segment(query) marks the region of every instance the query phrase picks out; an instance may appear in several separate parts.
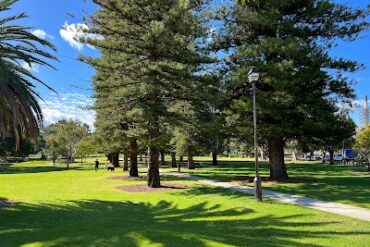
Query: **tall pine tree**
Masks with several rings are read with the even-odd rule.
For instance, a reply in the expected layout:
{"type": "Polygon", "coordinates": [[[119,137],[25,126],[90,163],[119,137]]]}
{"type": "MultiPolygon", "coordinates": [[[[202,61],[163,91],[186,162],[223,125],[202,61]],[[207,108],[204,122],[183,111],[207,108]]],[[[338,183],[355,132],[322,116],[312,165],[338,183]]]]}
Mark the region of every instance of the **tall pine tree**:
{"type": "MultiPolygon", "coordinates": [[[[351,41],[357,38],[361,32],[370,26],[366,21],[369,11],[361,9],[353,9],[345,5],[337,3],[331,0],[244,0],[234,6],[229,13],[224,11],[218,11],[227,25],[224,34],[218,41],[219,48],[227,50],[231,55],[227,57],[227,66],[229,70],[227,74],[229,91],[233,98],[233,102],[230,107],[231,118],[235,123],[252,122],[251,89],[246,76],[252,66],[256,66],[261,72],[261,79],[257,85],[258,125],[260,136],[267,141],[270,161],[270,178],[275,179],[286,179],[288,176],[284,161],[284,147],[287,140],[292,139],[297,139],[308,134],[316,135],[315,138],[327,138],[318,132],[313,131],[314,125],[322,129],[328,124],[326,120],[328,115],[335,117],[338,110],[338,103],[350,102],[355,96],[350,81],[344,76],[344,72],[353,72],[362,67],[359,63],[338,57],[333,57],[330,52],[341,41],[351,41]]],[[[330,124],[340,124],[340,118],[336,123],[331,120],[330,124]]]]}
{"type": "Polygon", "coordinates": [[[97,75],[102,74],[96,78],[95,85],[100,111],[104,112],[106,118],[113,118],[122,114],[125,122],[130,123],[127,130],[138,129],[148,146],[148,187],[160,187],[159,164],[158,160],[161,142],[165,133],[161,132],[163,126],[175,123],[179,113],[171,111],[171,103],[180,100],[189,100],[197,89],[208,83],[207,78],[201,73],[203,65],[212,62],[202,44],[201,40],[206,38],[207,28],[203,23],[202,9],[204,2],[197,0],[97,0],[93,1],[101,7],[91,20],[93,27],[90,32],[102,36],[104,39],[87,39],[86,42],[98,48],[101,52],[101,58],[82,58],[97,69],[97,75]]]}

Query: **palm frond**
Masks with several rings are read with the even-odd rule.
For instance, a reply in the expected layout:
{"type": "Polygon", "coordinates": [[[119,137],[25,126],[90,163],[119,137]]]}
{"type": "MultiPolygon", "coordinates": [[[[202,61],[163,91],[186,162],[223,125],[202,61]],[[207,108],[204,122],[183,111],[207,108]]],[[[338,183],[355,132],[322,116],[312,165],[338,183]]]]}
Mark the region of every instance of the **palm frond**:
{"type": "MultiPolygon", "coordinates": [[[[12,135],[16,138],[16,142],[18,147],[21,137],[33,137],[37,136],[43,120],[42,111],[37,100],[42,98],[34,89],[35,87],[34,82],[38,82],[52,90],[49,86],[28,70],[22,67],[22,63],[26,63],[30,65],[35,64],[55,68],[46,60],[58,60],[54,55],[44,50],[46,48],[56,52],[56,48],[49,42],[38,37],[31,33],[31,29],[13,24],[13,22],[28,17],[25,13],[11,16],[0,19],[0,137],[5,137],[12,135]]],[[[0,13],[9,10],[13,4],[19,0],[0,0],[0,13]]]]}

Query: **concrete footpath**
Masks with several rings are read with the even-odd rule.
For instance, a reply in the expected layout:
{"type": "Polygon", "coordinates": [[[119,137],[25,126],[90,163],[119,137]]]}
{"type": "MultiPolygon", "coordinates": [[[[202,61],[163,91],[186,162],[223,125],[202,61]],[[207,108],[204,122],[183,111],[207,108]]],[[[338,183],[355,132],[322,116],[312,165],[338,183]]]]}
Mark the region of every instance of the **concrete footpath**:
{"type": "MultiPolygon", "coordinates": [[[[366,221],[370,221],[370,209],[362,208],[340,203],[328,202],[309,198],[300,196],[294,195],[263,189],[263,197],[270,198],[281,202],[293,204],[305,207],[319,210],[327,212],[350,217],[366,221]]],[[[232,183],[228,182],[220,182],[212,180],[186,174],[178,173],[162,173],[162,174],[196,181],[200,183],[232,190],[240,192],[254,195],[254,187],[236,185],[232,183]]]]}

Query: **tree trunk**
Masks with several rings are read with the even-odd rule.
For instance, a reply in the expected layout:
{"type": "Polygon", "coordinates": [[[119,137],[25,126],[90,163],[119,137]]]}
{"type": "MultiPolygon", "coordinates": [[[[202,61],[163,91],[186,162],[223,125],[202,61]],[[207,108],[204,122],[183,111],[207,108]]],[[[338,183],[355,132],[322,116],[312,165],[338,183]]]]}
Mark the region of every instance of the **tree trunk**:
{"type": "Polygon", "coordinates": [[[171,164],[172,168],[176,168],[177,167],[176,160],[176,152],[171,152],[171,164]]]}
{"type": "MultiPolygon", "coordinates": [[[[158,147],[151,145],[149,145],[148,150],[148,167],[147,180],[147,184],[148,186],[153,188],[157,188],[161,187],[159,169],[159,156],[160,152],[158,147]]],[[[151,140],[154,140],[159,137],[159,128],[155,127],[149,129],[149,136],[151,140]]]]}
{"type": "Polygon", "coordinates": [[[331,148],[329,148],[330,162],[331,165],[334,165],[335,164],[334,159],[334,150],[331,148]]]}
{"type": "Polygon", "coordinates": [[[217,155],[218,155],[216,150],[215,149],[212,153],[212,165],[217,166],[218,164],[218,160],[217,155]]]}
{"type": "Polygon", "coordinates": [[[309,161],[313,161],[312,160],[314,154],[313,151],[310,151],[310,154],[309,161]]]}
{"type": "Polygon", "coordinates": [[[188,159],[188,169],[193,170],[191,169],[195,169],[193,158],[193,149],[192,147],[188,147],[187,151],[188,159]]]}
{"type": "Polygon", "coordinates": [[[183,155],[181,155],[179,160],[181,161],[179,162],[183,162],[183,155]]]}
{"type": "Polygon", "coordinates": [[[128,153],[126,150],[124,153],[124,164],[123,171],[128,171],[129,167],[128,158],[128,153]]]}
{"type": "Polygon", "coordinates": [[[284,143],[283,138],[270,138],[268,141],[269,156],[270,166],[270,179],[275,180],[279,180],[288,179],[288,176],[285,164],[284,157],[284,143]]]}
{"type": "Polygon", "coordinates": [[[161,150],[160,153],[161,158],[161,162],[160,165],[163,166],[165,165],[165,154],[163,150],[161,150]]]}
{"type": "Polygon", "coordinates": [[[118,166],[119,168],[119,153],[113,153],[112,156],[112,165],[117,168],[118,166]]]}
{"type": "Polygon", "coordinates": [[[130,141],[130,169],[129,173],[131,177],[139,177],[138,168],[137,157],[138,147],[136,138],[131,138],[130,141]]]}

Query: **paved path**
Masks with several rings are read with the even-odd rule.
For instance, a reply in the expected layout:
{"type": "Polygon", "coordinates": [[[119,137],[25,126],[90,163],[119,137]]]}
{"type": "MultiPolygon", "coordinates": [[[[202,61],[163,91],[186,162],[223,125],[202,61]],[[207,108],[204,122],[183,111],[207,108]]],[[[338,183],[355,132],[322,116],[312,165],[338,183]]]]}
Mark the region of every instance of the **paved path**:
{"type": "MultiPolygon", "coordinates": [[[[362,208],[344,204],[339,203],[329,202],[318,200],[305,197],[294,195],[263,189],[263,197],[266,197],[283,202],[297,205],[337,214],[359,219],[367,221],[370,221],[370,209],[362,208]]],[[[212,180],[186,174],[178,173],[164,173],[167,175],[174,176],[186,179],[194,180],[207,185],[229,189],[231,190],[254,195],[254,187],[236,185],[232,183],[228,182],[220,182],[212,180]]]]}

